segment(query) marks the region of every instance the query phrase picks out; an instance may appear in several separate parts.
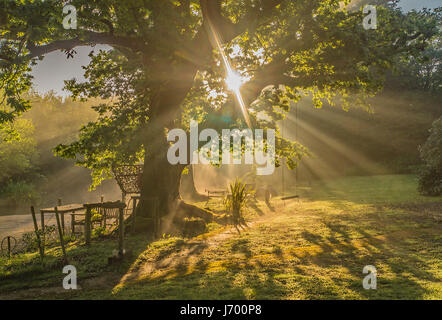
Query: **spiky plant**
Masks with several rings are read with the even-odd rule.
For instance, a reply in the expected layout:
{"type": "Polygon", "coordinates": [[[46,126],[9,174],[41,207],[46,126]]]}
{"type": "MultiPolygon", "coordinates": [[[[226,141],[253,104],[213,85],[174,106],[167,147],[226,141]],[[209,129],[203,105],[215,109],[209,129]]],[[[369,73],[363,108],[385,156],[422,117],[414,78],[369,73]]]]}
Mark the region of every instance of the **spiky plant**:
{"type": "Polygon", "coordinates": [[[243,216],[243,211],[247,204],[247,194],[246,185],[237,177],[236,180],[230,184],[229,189],[230,187],[230,194],[226,196],[225,200],[226,210],[231,213],[232,221],[236,228],[239,224],[239,226],[246,226],[245,220],[243,216]]]}

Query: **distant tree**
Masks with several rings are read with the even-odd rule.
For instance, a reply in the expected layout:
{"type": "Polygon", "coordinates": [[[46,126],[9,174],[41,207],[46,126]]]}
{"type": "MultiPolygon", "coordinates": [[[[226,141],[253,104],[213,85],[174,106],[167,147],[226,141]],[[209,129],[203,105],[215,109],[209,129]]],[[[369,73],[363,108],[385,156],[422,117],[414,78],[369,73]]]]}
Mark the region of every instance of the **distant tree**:
{"type": "Polygon", "coordinates": [[[30,180],[35,176],[38,160],[38,154],[34,137],[34,128],[31,120],[19,119],[12,124],[5,124],[0,130],[0,191],[5,188],[8,184],[13,182],[30,180]],[[9,131],[15,131],[15,136],[11,137],[9,131]]]}
{"type": "Polygon", "coordinates": [[[358,9],[366,5],[379,6],[394,8],[396,7],[400,0],[351,0],[349,6],[350,9],[355,10],[353,9],[358,9]]]}
{"type": "Polygon", "coordinates": [[[59,143],[69,143],[75,140],[78,136],[78,129],[89,122],[97,120],[97,113],[91,109],[92,106],[101,103],[96,99],[92,99],[87,102],[74,101],[69,97],[64,98],[55,94],[54,92],[49,92],[43,95],[34,92],[30,92],[26,97],[32,102],[32,109],[26,112],[22,118],[31,119],[35,128],[35,139],[40,148],[44,144],[50,146],[45,146],[45,153],[52,153],[52,149],[59,143]]]}
{"type": "Polygon", "coordinates": [[[437,196],[442,194],[442,116],[433,123],[433,124],[430,130],[430,135],[427,141],[420,149],[421,156],[423,163],[420,174],[419,181],[419,190],[423,195],[437,196]]]}
{"type": "Polygon", "coordinates": [[[442,37],[437,37],[431,41],[431,45],[427,48],[419,56],[404,56],[397,65],[395,71],[388,79],[388,87],[396,89],[416,90],[433,94],[442,94],[442,37]]]}
{"type": "Polygon", "coordinates": [[[112,165],[145,160],[142,188],[141,214],[149,215],[152,211],[146,197],[159,198],[161,215],[171,213],[181,204],[190,211],[195,209],[180,202],[179,187],[184,165],[170,165],[166,157],[169,146],[166,137],[167,130],[178,127],[188,128],[189,118],[197,119],[202,127],[225,128],[246,126],[243,115],[248,113],[253,128],[273,128],[277,130],[276,147],[278,166],[282,159],[293,168],[305,151],[299,144],[282,138],[277,124],[289,110],[290,100],[298,100],[302,94],[311,94],[316,107],[325,99],[332,103],[342,100],[344,106],[364,104],[363,98],[375,93],[382,87],[385,71],[392,67],[400,54],[414,55],[423,50],[438,29],[438,12],[405,13],[393,7],[378,7],[378,29],[364,30],[362,23],[365,16],[361,10],[349,10],[338,0],[163,0],[105,0],[99,1],[73,0],[68,3],[77,8],[78,28],[65,30],[62,25],[62,7],[67,2],[56,0],[28,0],[18,1],[0,0],[0,82],[5,91],[7,109],[0,110],[0,121],[12,121],[15,115],[29,108],[31,104],[20,96],[30,87],[29,69],[36,60],[53,51],[64,50],[69,58],[75,55],[75,46],[105,44],[114,48],[109,51],[91,52],[92,61],[85,69],[87,82],[68,81],[67,86],[75,97],[114,99],[95,107],[100,119],[82,128],[79,140],[69,145],[58,146],[59,155],[77,159],[77,163],[91,169],[96,183],[108,175],[112,165]],[[240,88],[246,110],[238,108],[235,95],[225,84],[226,71],[220,51],[224,51],[233,68],[249,80],[240,88]]]}

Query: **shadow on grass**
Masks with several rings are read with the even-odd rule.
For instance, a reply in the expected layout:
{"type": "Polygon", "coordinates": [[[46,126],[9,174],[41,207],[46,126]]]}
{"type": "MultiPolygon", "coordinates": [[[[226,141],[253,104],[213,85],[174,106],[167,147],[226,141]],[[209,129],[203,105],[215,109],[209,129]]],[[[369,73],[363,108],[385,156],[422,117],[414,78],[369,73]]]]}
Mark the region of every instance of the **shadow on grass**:
{"type": "MultiPolygon", "coordinates": [[[[430,271],[436,269],[433,263],[438,244],[432,240],[441,226],[432,224],[432,215],[440,209],[439,205],[422,205],[402,208],[391,213],[382,207],[371,207],[370,211],[354,214],[346,213],[315,216],[310,222],[318,224],[310,227],[306,224],[292,232],[294,245],[277,245],[278,235],[271,236],[256,229],[254,237],[246,234],[234,235],[228,241],[220,242],[216,250],[212,248],[212,255],[206,254],[209,245],[205,241],[163,240],[162,244],[150,243],[146,240],[129,238],[126,243],[133,247],[133,256],[115,266],[109,266],[90,257],[95,253],[101,259],[117,247],[116,240],[112,246],[93,242],[90,251],[82,252],[83,246],[68,252],[79,265],[80,280],[86,280],[90,277],[99,277],[105,271],[116,276],[101,276],[105,283],[85,282],[84,292],[71,293],[71,298],[174,299],[285,299],[289,298],[322,299],[362,298],[373,299],[424,299],[429,293],[428,283],[437,283],[441,281],[430,271]],[[367,264],[377,267],[377,290],[364,290],[361,282],[365,276],[362,271],[367,264]],[[274,248],[268,252],[258,254],[254,238],[259,234],[274,248]],[[129,272],[133,274],[133,281],[121,284],[122,276],[129,272]],[[296,245],[297,241],[308,245],[301,247],[296,245]],[[146,276],[137,280],[137,274],[146,276]],[[425,216],[420,213],[425,206],[425,216]]],[[[57,269],[59,286],[64,275],[57,269]]],[[[23,278],[28,279],[32,274],[28,274],[23,278]]],[[[306,219],[306,214],[301,219],[306,219]]]]}
{"type": "Polygon", "coordinates": [[[256,201],[255,201],[252,200],[247,203],[248,207],[254,210],[259,216],[263,216],[265,213],[262,211],[263,210],[259,208],[256,201]]]}
{"type": "MultiPolygon", "coordinates": [[[[346,226],[323,221],[328,231],[328,236],[307,231],[302,231],[302,237],[310,243],[319,247],[318,253],[301,257],[305,262],[329,270],[332,274],[334,268],[344,267],[351,274],[353,279],[346,284],[348,288],[368,299],[423,299],[429,292],[428,288],[422,285],[422,280],[437,283],[441,281],[433,273],[426,271],[435,268],[428,264],[431,259],[433,253],[427,253],[432,247],[437,251],[433,243],[425,241],[425,228],[420,232],[416,230],[400,231],[384,234],[377,237],[367,232],[361,227],[353,227],[360,236],[356,238],[350,235],[346,226]],[[365,265],[374,265],[377,269],[377,290],[365,290],[362,286],[362,280],[367,275],[362,273],[365,265]],[[416,247],[412,246],[403,240],[410,240],[410,238],[416,239],[416,247]]],[[[342,298],[339,293],[334,294],[331,289],[329,292],[323,292],[327,298],[336,299],[342,298]]],[[[333,282],[342,283],[343,279],[334,277],[333,282]]],[[[317,292],[309,298],[316,298],[317,292]]],[[[408,215],[403,219],[411,219],[408,215]]],[[[397,219],[393,222],[398,223],[397,219]]]]}
{"type": "Polygon", "coordinates": [[[182,251],[184,258],[174,265],[169,265],[166,272],[123,287],[113,293],[115,298],[176,299],[284,299],[291,298],[314,299],[343,299],[347,298],[386,299],[424,299],[429,293],[428,282],[437,283],[441,280],[428,270],[435,270],[430,261],[437,250],[436,244],[427,241],[425,228],[420,225],[418,230],[411,228],[389,233],[387,226],[392,224],[401,225],[409,220],[422,219],[417,210],[411,218],[409,214],[399,213],[395,216],[387,217],[379,224],[379,212],[366,213],[354,216],[343,214],[342,219],[325,215],[320,223],[322,229],[302,230],[298,236],[310,244],[306,247],[286,247],[274,246],[272,251],[266,254],[258,255],[254,254],[254,243],[245,235],[236,236],[227,243],[228,256],[223,253],[214,259],[204,255],[204,247],[199,247],[187,256],[186,247],[182,251]],[[377,269],[377,290],[364,290],[361,281],[366,276],[362,271],[365,265],[374,265],[377,269]],[[406,241],[412,238],[416,239],[416,246],[412,246],[406,241]],[[374,228],[380,228],[377,233],[373,234],[374,228]],[[434,252],[424,252],[433,248],[434,252]],[[363,225],[359,221],[363,217],[363,225]]]}
{"type": "MultiPolygon", "coordinates": [[[[1,298],[8,298],[8,293],[17,290],[50,287],[54,287],[62,289],[62,283],[63,279],[66,275],[62,271],[65,264],[62,258],[61,249],[57,247],[46,249],[45,257],[42,264],[38,253],[32,253],[19,255],[8,261],[5,261],[1,268],[0,283],[1,298]]],[[[118,264],[108,264],[108,259],[118,247],[118,239],[93,240],[90,247],[79,241],[67,244],[66,247],[68,263],[76,267],[77,271],[78,281],[80,283],[84,280],[93,277],[98,277],[104,274],[114,274],[126,272],[139,255],[146,249],[150,242],[147,237],[139,236],[129,236],[126,240],[126,248],[130,248],[131,254],[126,257],[118,264]]],[[[39,298],[38,296],[27,296],[25,292],[19,298],[28,298],[32,299],[39,298]]],[[[108,286],[114,286],[110,282],[108,286]]]]}

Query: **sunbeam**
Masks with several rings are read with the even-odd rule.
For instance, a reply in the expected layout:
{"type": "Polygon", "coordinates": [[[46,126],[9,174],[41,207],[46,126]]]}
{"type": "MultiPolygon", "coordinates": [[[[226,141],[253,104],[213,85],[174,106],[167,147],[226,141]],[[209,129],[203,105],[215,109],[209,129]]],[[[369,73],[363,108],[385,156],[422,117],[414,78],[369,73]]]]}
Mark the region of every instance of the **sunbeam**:
{"type": "Polygon", "coordinates": [[[232,69],[231,65],[228,58],[224,52],[220,39],[219,35],[212,23],[210,19],[208,19],[209,27],[211,32],[217,48],[221,55],[223,63],[224,68],[226,72],[226,78],[225,80],[229,90],[230,90],[234,93],[242,112],[246,123],[249,128],[252,128],[250,118],[240,90],[241,85],[246,81],[239,73],[232,69]]]}

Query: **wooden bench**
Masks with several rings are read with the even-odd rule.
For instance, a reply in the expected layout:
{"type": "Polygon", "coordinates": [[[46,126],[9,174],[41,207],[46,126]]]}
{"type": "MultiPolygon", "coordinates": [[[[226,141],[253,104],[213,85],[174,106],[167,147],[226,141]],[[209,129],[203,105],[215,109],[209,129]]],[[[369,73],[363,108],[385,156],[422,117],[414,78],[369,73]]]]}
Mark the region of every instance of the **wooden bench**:
{"type": "MultiPolygon", "coordinates": [[[[68,213],[75,213],[78,211],[83,211],[85,210],[83,205],[81,204],[67,204],[69,205],[59,206],[57,207],[61,220],[61,226],[64,233],[65,229],[65,222],[64,215],[68,213]]],[[[45,214],[52,213],[56,214],[55,213],[55,211],[54,207],[50,208],[40,209],[41,217],[41,227],[43,234],[45,230],[45,214]]]]}
{"type": "Polygon", "coordinates": [[[227,190],[223,189],[213,189],[211,190],[205,189],[205,193],[206,191],[208,196],[206,203],[206,205],[208,204],[211,198],[224,198],[228,194],[227,190]]]}
{"type": "MultiPolygon", "coordinates": [[[[83,213],[71,213],[71,233],[74,234],[76,233],[75,228],[75,226],[85,226],[85,214],[83,213]],[[82,217],[84,219],[79,220],[75,219],[78,217],[82,217]]],[[[76,232],[79,233],[81,232],[76,232]]]]}
{"type": "MultiPolygon", "coordinates": [[[[228,190],[224,189],[214,189],[208,190],[210,189],[205,189],[205,193],[206,191],[208,196],[207,200],[206,205],[208,204],[210,199],[213,198],[222,198],[231,196],[231,194],[228,190]]],[[[247,197],[253,197],[256,201],[256,195],[255,191],[256,185],[254,184],[245,184],[245,190],[247,194],[247,197]]]]}
{"type": "MultiPolygon", "coordinates": [[[[84,208],[86,209],[85,220],[85,232],[86,244],[90,244],[91,239],[92,223],[92,210],[96,210],[100,211],[101,209],[104,210],[114,209],[118,210],[118,228],[120,236],[119,236],[121,244],[120,247],[120,251],[121,253],[124,234],[124,209],[126,205],[120,201],[115,202],[108,202],[100,203],[84,204],[84,208]]],[[[106,213],[103,215],[105,216],[108,214],[106,213]]]]}
{"type": "MultiPolygon", "coordinates": [[[[101,218],[97,220],[93,220],[93,214],[91,217],[91,226],[93,227],[97,226],[106,228],[113,225],[118,221],[119,215],[119,209],[114,207],[108,208],[97,207],[92,209],[93,210],[95,209],[101,216],[101,218]]],[[[79,233],[81,232],[76,231],[76,226],[85,226],[86,222],[85,223],[86,213],[71,213],[71,228],[72,234],[79,233]]]]}

